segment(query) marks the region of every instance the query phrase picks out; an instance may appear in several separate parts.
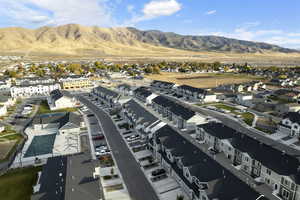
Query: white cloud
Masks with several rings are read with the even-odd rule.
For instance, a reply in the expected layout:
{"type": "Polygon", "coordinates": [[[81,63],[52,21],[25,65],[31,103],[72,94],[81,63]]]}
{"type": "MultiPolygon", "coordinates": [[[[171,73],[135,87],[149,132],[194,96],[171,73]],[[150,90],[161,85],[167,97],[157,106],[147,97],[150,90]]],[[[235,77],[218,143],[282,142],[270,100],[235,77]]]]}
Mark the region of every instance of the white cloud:
{"type": "Polygon", "coordinates": [[[140,15],[134,15],[130,21],[129,23],[134,24],[141,21],[149,20],[163,16],[170,16],[176,13],[181,10],[182,6],[182,5],[175,0],[153,0],[144,5],[144,6],[142,10],[142,14],[140,15]]]}
{"type": "Polygon", "coordinates": [[[77,23],[85,25],[91,25],[112,26],[114,25],[114,21],[111,15],[111,10],[107,5],[105,0],[85,0],[84,2],[81,0],[0,0],[1,5],[0,12],[11,19],[21,24],[39,23],[59,25],[71,23],[77,23]]]}
{"type": "Polygon", "coordinates": [[[252,22],[248,23],[245,23],[241,25],[236,28],[231,32],[222,32],[224,31],[216,32],[203,32],[199,34],[202,35],[210,35],[221,36],[225,37],[251,41],[264,42],[279,45],[284,47],[293,48],[300,48],[300,33],[289,33],[285,31],[281,30],[273,29],[258,29],[260,24],[259,22],[252,22]]]}
{"type": "Polygon", "coordinates": [[[205,11],[205,15],[211,15],[216,14],[217,11],[215,10],[211,10],[206,12],[205,11]]]}

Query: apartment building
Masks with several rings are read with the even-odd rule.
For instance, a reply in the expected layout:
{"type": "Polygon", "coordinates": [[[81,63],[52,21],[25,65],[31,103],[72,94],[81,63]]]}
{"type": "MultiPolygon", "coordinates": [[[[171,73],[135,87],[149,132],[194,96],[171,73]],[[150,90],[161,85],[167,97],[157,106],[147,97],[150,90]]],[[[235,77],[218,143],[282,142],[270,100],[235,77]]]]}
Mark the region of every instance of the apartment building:
{"type": "Polygon", "coordinates": [[[44,84],[32,85],[27,85],[13,86],[10,90],[11,96],[14,98],[16,98],[21,97],[19,98],[38,96],[49,96],[50,94],[53,90],[60,89],[60,84],[56,83],[52,83],[48,84],[44,84]]]}
{"type": "Polygon", "coordinates": [[[15,83],[17,86],[26,85],[30,85],[47,84],[51,84],[55,83],[55,79],[54,79],[50,77],[24,77],[26,78],[21,78],[15,79],[15,83]]]}
{"type": "Polygon", "coordinates": [[[60,85],[61,83],[61,88],[64,89],[68,90],[69,89],[76,89],[87,88],[92,87],[92,84],[89,78],[78,75],[72,75],[74,76],[70,76],[64,77],[59,79],[60,85]]]}

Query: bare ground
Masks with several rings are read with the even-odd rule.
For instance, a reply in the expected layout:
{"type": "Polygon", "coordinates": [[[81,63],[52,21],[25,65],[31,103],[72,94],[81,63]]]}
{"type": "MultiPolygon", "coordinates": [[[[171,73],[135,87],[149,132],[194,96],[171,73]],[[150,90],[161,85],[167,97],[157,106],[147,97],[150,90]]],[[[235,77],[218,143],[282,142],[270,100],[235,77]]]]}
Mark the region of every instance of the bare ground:
{"type": "Polygon", "coordinates": [[[254,80],[258,80],[261,78],[259,77],[251,76],[240,74],[225,74],[205,73],[201,74],[197,73],[191,74],[176,73],[162,72],[161,74],[155,75],[150,75],[145,77],[148,78],[152,80],[156,80],[172,82],[181,85],[186,84],[184,85],[188,85],[199,88],[211,88],[215,87],[219,85],[237,83],[249,82],[254,80]]]}

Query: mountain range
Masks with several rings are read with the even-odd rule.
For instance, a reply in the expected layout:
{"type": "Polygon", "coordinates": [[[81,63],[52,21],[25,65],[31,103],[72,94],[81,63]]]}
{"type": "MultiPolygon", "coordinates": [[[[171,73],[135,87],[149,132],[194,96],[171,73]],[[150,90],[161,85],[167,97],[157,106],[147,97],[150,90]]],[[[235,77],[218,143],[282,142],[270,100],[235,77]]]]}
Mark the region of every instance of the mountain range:
{"type": "Polygon", "coordinates": [[[285,48],[275,45],[265,43],[246,41],[215,36],[188,36],[167,32],[163,32],[154,30],[146,31],[142,31],[135,28],[102,28],[94,26],[90,27],[73,24],[51,27],[47,26],[36,29],[29,29],[17,27],[3,28],[0,29],[0,53],[22,53],[26,54],[30,53],[43,54],[41,53],[85,55],[83,54],[106,55],[137,55],[172,54],[187,54],[203,52],[249,53],[299,53],[299,50],[285,48]]]}

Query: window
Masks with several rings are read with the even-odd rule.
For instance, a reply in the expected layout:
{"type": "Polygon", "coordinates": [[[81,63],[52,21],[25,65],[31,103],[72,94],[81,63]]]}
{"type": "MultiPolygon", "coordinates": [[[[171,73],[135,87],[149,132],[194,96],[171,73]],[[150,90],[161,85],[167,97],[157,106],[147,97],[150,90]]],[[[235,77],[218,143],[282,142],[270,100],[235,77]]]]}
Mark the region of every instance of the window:
{"type": "Polygon", "coordinates": [[[267,169],[266,172],[268,175],[271,175],[272,171],[271,173],[271,170],[267,169]]]}
{"type": "Polygon", "coordinates": [[[290,194],[289,193],[287,190],[283,189],[282,190],[282,196],[284,199],[288,199],[290,194]]]}
{"type": "Polygon", "coordinates": [[[247,157],[245,157],[245,161],[248,162],[249,160],[249,158],[247,157]]]}
{"type": "Polygon", "coordinates": [[[231,151],[233,149],[230,147],[228,147],[228,151],[231,151]]]}

